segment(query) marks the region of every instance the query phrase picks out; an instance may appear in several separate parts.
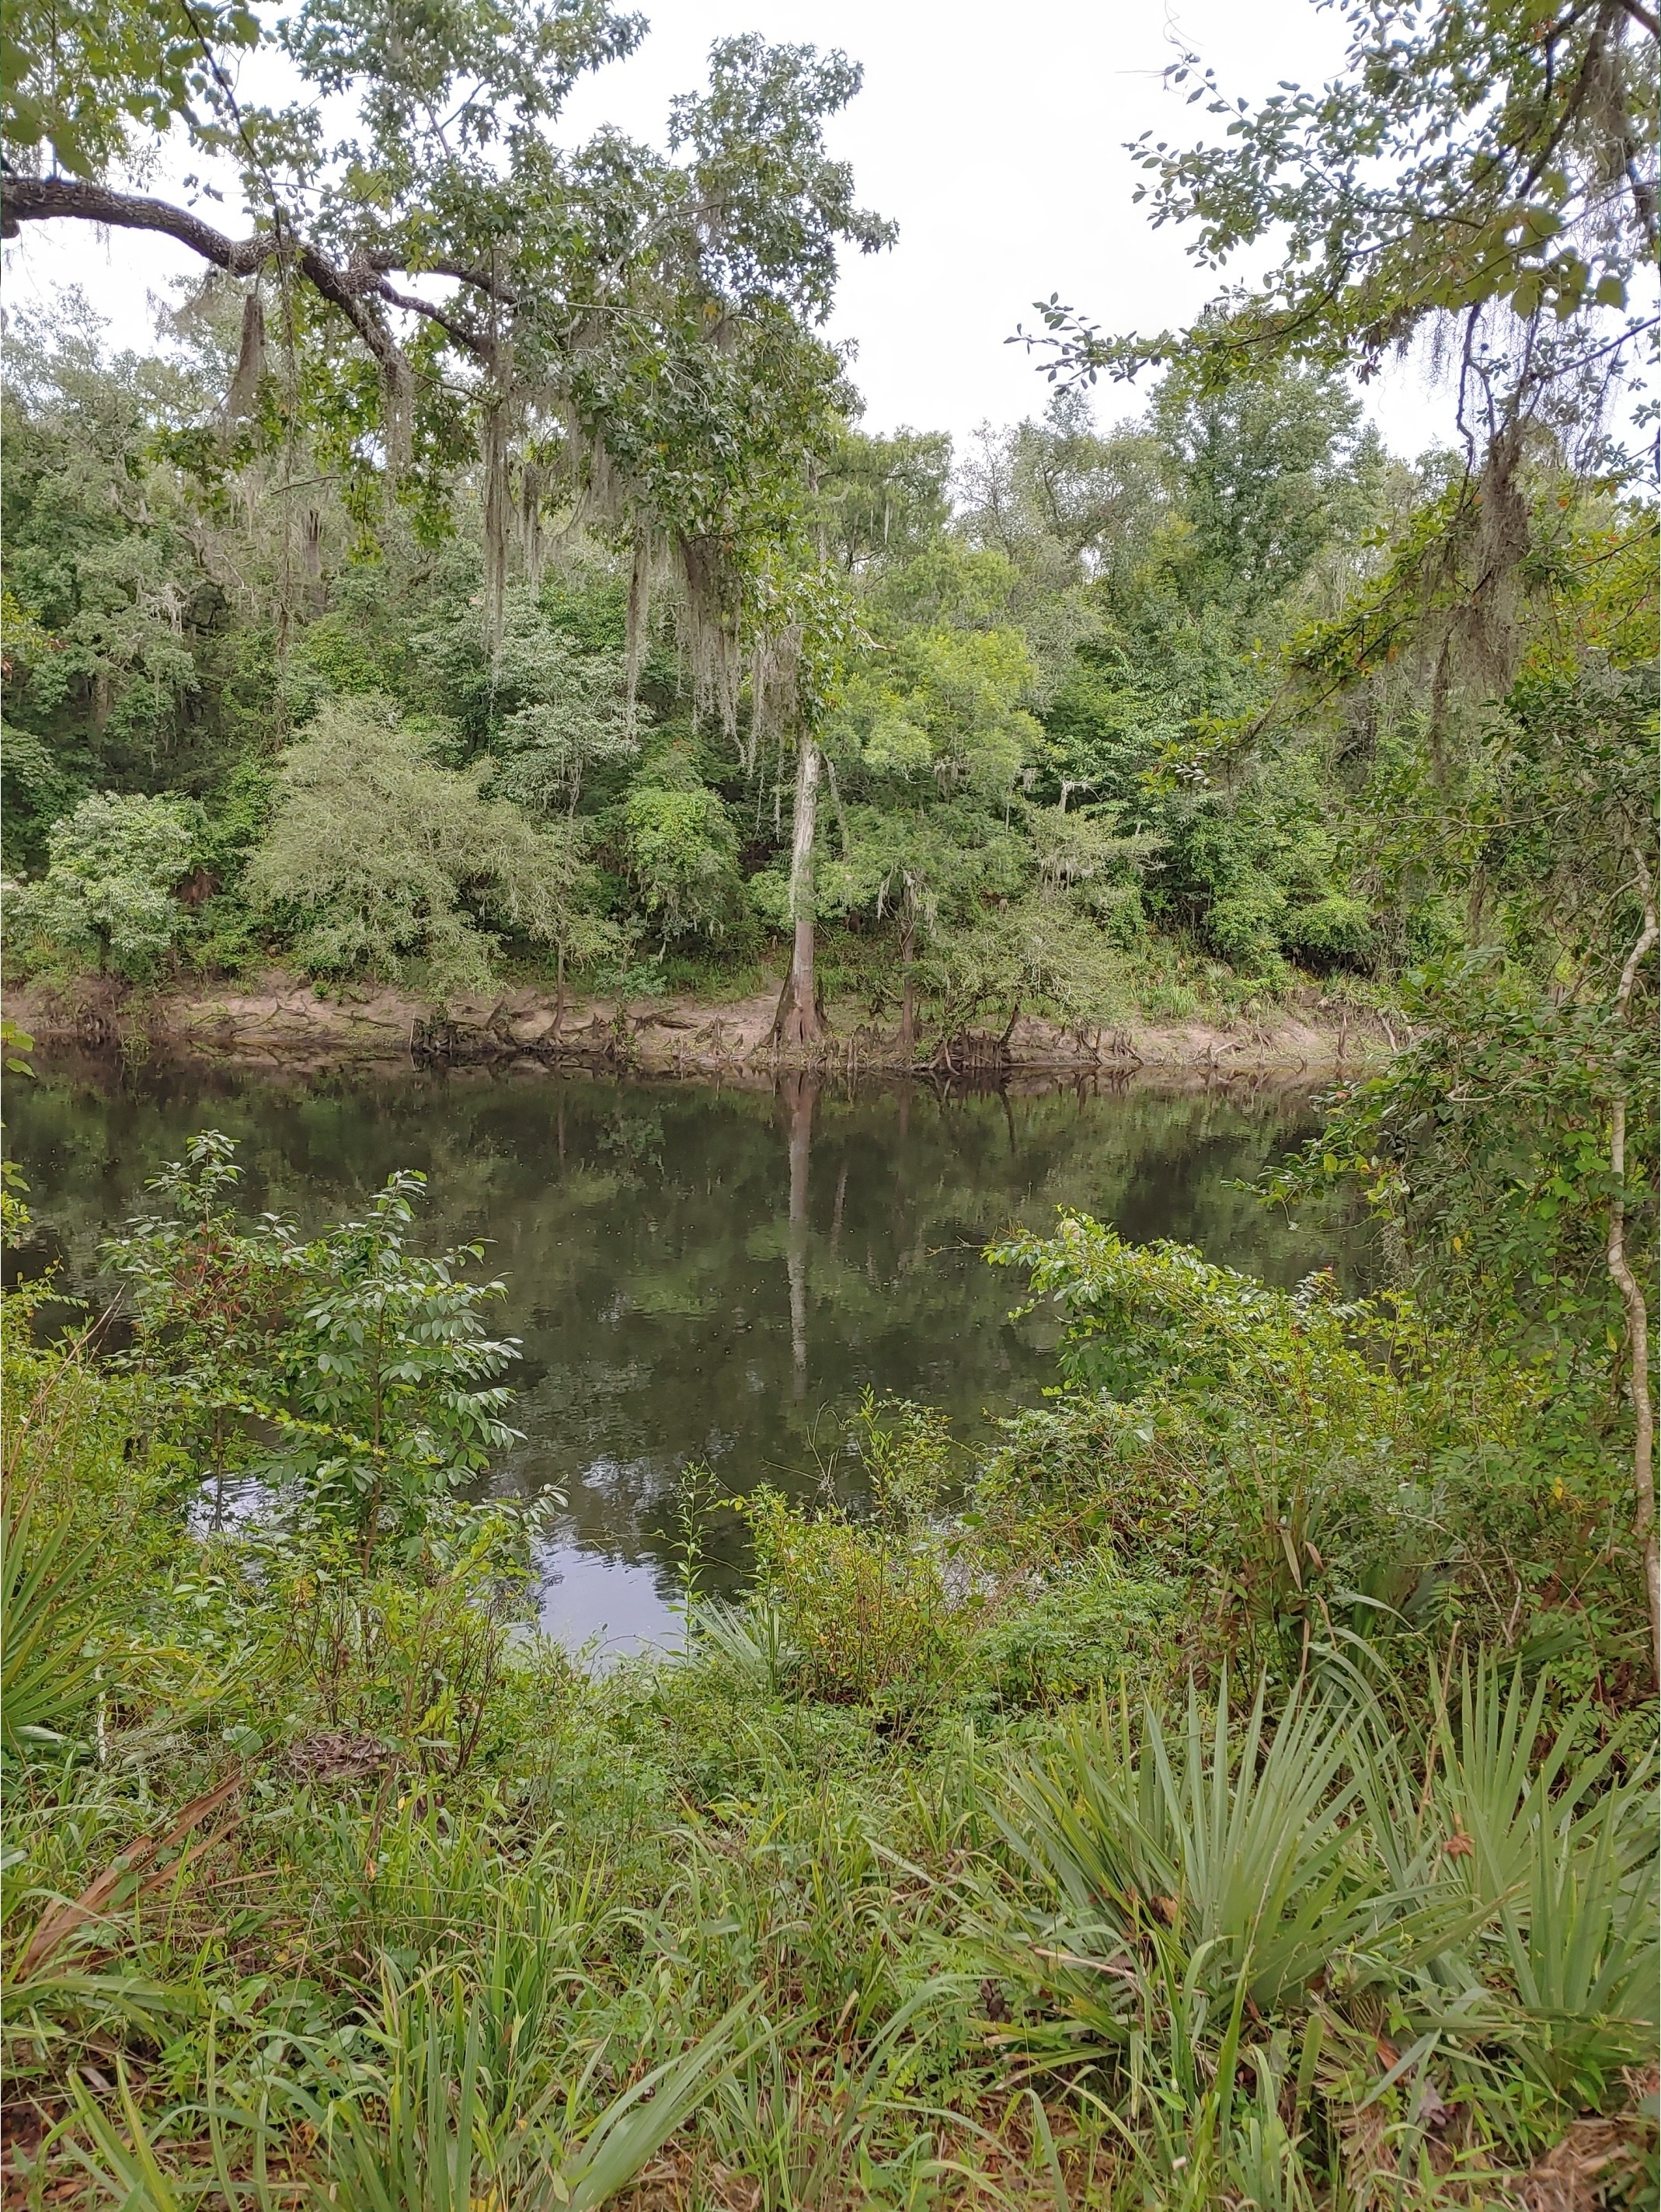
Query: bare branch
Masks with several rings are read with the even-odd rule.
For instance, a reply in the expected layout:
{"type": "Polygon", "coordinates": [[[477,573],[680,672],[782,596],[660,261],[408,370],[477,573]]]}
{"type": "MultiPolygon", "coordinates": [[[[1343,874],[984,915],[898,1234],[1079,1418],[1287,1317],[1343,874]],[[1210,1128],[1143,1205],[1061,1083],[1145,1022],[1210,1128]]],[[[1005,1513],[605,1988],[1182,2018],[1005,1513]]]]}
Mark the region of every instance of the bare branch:
{"type": "Polygon", "coordinates": [[[394,307],[431,319],[457,343],[489,364],[493,361],[496,349],[489,336],[420,297],[399,292],[381,276],[375,283],[375,295],[394,307]]]}

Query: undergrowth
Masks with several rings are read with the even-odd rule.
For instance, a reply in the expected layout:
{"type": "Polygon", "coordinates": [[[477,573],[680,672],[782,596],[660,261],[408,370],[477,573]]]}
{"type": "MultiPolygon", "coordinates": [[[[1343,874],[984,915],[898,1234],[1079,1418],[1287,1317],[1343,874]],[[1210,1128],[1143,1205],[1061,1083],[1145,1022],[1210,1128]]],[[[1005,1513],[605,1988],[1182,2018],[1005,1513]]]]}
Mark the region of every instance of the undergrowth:
{"type": "Polygon", "coordinates": [[[468,1462],[480,1433],[460,1384],[495,1370],[448,1275],[363,1220],[325,1239],[333,1278],[230,1213],[222,1149],[165,1185],[172,1208],[111,1248],[143,1291],[126,1364],[100,1358],[94,1334],[38,1343],[30,1290],[6,1301],[4,2039],[13,2199],[149,2206],[576,2207],[633,2190],[642,2203],[770,2208],[877,2204],[1405,2206],[1499,2202],[1535,2159],[1597,2124],[1602,2202],[1632,2199],[1652,2152],[1657,1908],[1653,1729],[1632,1577],[1586,1450],[1570,1492],[1528,1482],[1546,1388],[1395,1300],[1347,1306],[1321,1281],[1288,1295],[1078,1218],[1001,1250],[1064,1321],[1058,1389],[970,1465],[927,1408],[871,1401],[859,1425],[869,1514],[748,1500],[757,1577],[741,1607],[688,1601],[686,1645],[593,1674],[528,1627],[523,1526],[462,1504],[444,1468],[468,1462]],[[265,1510],[216,1531],[201,1492],[227,1469],[265,1482],[265,1510]],[[250,1290],[238,1331],[203,1338],[207,1278],[250,1290]]]}

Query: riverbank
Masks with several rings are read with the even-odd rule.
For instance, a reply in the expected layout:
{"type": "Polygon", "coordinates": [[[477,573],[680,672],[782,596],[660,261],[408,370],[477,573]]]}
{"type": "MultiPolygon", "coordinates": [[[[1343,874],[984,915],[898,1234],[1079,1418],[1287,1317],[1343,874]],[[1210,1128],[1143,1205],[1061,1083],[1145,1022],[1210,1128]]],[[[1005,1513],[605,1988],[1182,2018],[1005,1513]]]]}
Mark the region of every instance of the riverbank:
{"type": "MultiPolygon", "coordinates": [[[[243,1208],[125,1245],[173,1302],[146,1299],[120,1368],[85,1340],[34,1340],[28,1285],[9,1291],[0,1442],[27,1485],[8,1533],[24,1559],[4,1831],[15,1911],[8,1953],[4,2203],[244,2203],[597,2205],[596,2167],[632,2212],[869,2207],[1488,2205],[1579,2212],[1639,2201],[1654,2157],[1655,1816],[1640,1578],[1604,1537],[1616,1497],[1491,1479],[1542,1448],[1584,1482],[1521,1371],[1413,1310],[1243,1278],[1175,1243],[1134,1244],[1080,1214],[1002,1242],[999,1304],[1025,1285],[1052,1321],[1047,1396],[977,1449],[921,1401],[869,1399],[849,1437],[871,1510],[838,1509],[819,1431],[806,1430],[795,1501],[773,1480],[742,1509],[753,1576],[726,1604],[708,1571],[732,1492],[731,1460],[685,1465],[710,1426],[683,1389],[675,1648],[595,1668],[532,1630],[518,1519],[434,1482],[347,1488],[314,1438],[368,1459],[368,1395],[392,1372],[382,1434],[423,1475],[490,1366],[435,1314],[430,1265],[348,1217],[299,1243],[243,1208]],[[230,1471],[269,1468],[303,1511],[204,1528],[192,1494],[229,1436],[230,1471]],[[1449,1610],[1418,1622],[1359,1589],[1384,1559],[1396,1591],[1445,1576],[1449,1610]],[[1074,1364],[1110,1314],[1127,1351],[1113,1395],[1074,1364]],[[373,1312],[379,1364],[341,1357],[342,1322],[373,1312]],[[179,1312],[226,1324],[178,1346],[179,1312]]],[[[660,1244],[672,1217],[645,1145],[606,1144],[621,1231],[660,1244]]],[[[806,1267],[835,1249],[812,1208],[788,1237],[732,1244],[790,1281],[791,1333],[818,1314],[806,1267]]],[[[611,1392],[575,1346],[581,1399],[556,1405],[529,1346],[530,1387],[511,1411],[578,1432],[611,1392]]],[[[592,1258],[613,1276],[620,1237],[573,1234],[526,1218],[500,1260],[592,1258]]],[[[710,1385],[707,1406],[793,1397],[784,1332],[770,1380],[749,1346],[710,1385]]],[[[325,1108],[284,1134],[332,1176],[362,1157],[325,1108]]],[[[654,1304],[699,1328],[727,1298],[682,1267],[654,1304]]],[[[499,1123],[430,1186],[472,1212],[499,1123]]],[[[915,1310],[918,1273],[876,1271],[882,1305],[915,1310]]],[[[685,1186],[728,1212],[733,1188],[708,1157],[685,1186]]],[[[846,1194],[880,1224],[891,1194],[851,1175],[846,1194]]],[[[845,1285],[869,1282],[847,1218],[845,1285]]]]}
{"type": "Polygon", "coordinates": [[[333,1063],[365,1061],[583,1063],[685,1076],[790,1067],[990,1078],[1017,1072],[1069,1073],[1102,1068],[1324,1073],[1395,1048],[1401,1040],[1385,1017],[1348,1000],[1325,999],[1312,987],[1305,1001],[1219,1019],[1128,1019],[1117,1025],[1066,1024],[1019,1012],[1002,1030],[927,1030],[908,1047],[895,1024],[874,1020],[855,1001],[825,1007],[826,1039],[816,1048],[781,1048],[773,1036],[776,989],[719,1003],[680,994],[635,998],[568,996],[563,1005],[545,988],[514,987],[442,1008],[392,987],[354,987],[327,993],[278,969],[252,981],[141,992],[90,979],[70,984],[14,986],[6,994],[9,1017],[38,1040],[103,1047],[164,1044],[240,1060],[333,1063]]]}

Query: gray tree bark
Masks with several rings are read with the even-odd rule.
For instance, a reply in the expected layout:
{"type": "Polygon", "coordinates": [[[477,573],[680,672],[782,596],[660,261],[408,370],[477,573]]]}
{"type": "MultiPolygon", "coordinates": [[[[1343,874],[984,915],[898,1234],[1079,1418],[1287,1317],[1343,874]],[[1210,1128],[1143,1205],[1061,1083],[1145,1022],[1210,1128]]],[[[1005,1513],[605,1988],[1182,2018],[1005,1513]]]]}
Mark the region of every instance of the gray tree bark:
{"type": "Polygon", "coordinates": [[[813,864],[820,759],[816,741],[804,734],[799,744],[789,886],[789,908],[793,928],[792,959],[774,1026],[775,1038],[782,1044],[803,1046],[818,1042],[824,1033],[817,1010],[815,980],[815,898],[813,864]]]}

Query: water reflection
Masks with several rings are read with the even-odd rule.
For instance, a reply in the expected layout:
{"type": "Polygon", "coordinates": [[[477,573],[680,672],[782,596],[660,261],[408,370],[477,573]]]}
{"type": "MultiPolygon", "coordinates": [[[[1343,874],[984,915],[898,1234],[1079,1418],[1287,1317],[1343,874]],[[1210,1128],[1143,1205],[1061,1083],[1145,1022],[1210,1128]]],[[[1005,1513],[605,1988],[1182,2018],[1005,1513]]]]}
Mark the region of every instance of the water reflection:
{"type": "Polygon", "coordinates": [[[680,1640],[684,1625],[660,1586],[660,1575],[650,1567],[605,1559],[567,1542],[546,1546],[539,1560],[538,1625],[548,1634],[602,1665],[651,1646],[667,1649],[680,1640]]]}
{"type": "MultiPolygon", "coordinates": [[[[9,1086],[7,1130],[41,1227],[34,1261],[56,1255],[70,1286],[97,1297],[96,1241],[140,1200],[143,1182],[203,1127],[218,1127],[240,1144],[247,1208],[283,1210],[309,1226],[343,1213],[400,1164],[428,1174],[432,1242],[489,1239],[488,1264],[510,1284],[506,1326],[523,1340],[517,1420],[526,1434],[496,1479],[526,1494],[555,1484],[567,1498],[545,1616],[564,1634],[658,1635],[672,1579],[677,1492],[688,1462],[707,1463],[727,1497],[770,1480],[799,1495],[823,1484],[858,1486],[844,1425],[867,1387],[943,1406],[966,1436],[1037,1395],[1053,1374],[1053,1330],[1043,1315],[1011,1321],[1020,1283],[982,1261],[985,1240],[1018,1222],[1041,1228],[1061,1204],[1084,1206],[1136,1239],[1168,1235],[1283,1284],[1329,1263],[1354,1286],[1366,1278],[1366,1253],[1353,1229],[1269,1214],[1230,1183],[1254,1176],[1312,1126],[1307,1095],[1280,1089],[1123,1083],[952,1097],[908,1085],[855,1091],[798,1075],[748,1087],[640,1083],[529,1069],[346,1074],[161,1061],[131,1068],[41,1055],[38,1081],[9,1086]]],[[[707,1529],[712,1586],[731,1586],[742,1565],[742,1528],[725,1511],[707,1529]]]]}
{"type": "MultiPolygon", "coordinates": [[[[783,1076],[779,1088],[788,1118],[789,1182],[788,1258],[793,1367],[793,1396],[799,1403],[806,1398],[807,1387],[808,1203],[811,1163],[812,1129],[820,1082],[812,1076],[798,1073],[783,1076]]],[[[838,1188],[840,1199],[845,1194],[846,1163],[838,1188]]],[[[841,1224],[837,1218],[833,1231],[833,1243],[841,1224]]]]}

